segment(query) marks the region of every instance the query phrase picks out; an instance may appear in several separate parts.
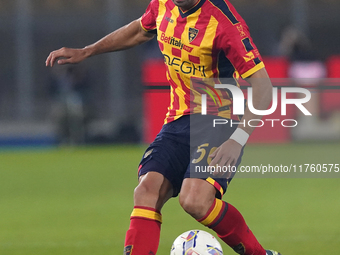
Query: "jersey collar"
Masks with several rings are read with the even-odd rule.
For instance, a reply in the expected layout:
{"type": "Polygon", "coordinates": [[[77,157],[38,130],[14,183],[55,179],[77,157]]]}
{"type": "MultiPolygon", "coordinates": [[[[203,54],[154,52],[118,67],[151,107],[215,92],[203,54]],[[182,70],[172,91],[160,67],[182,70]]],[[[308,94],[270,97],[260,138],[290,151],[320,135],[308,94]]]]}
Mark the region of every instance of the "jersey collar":
{"type": "Polygon", "coordinates": [[[206,0],[199,0],[192,8],[184,12],[182,11],[180,7],[178,7],[179,11],[180,14],[182,18],[184,18],[194,13],[204,4],[206,0]]]}

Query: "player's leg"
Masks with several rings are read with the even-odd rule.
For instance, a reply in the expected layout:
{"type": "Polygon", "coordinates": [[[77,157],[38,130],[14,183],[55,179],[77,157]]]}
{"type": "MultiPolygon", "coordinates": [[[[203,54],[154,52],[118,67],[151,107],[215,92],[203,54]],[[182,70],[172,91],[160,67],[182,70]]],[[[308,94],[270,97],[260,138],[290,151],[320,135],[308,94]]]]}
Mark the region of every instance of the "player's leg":
{"type": "Polygon", "coordinates": [[[128,255],[129,254],[143,255],[156,254],[158,248],[162,218],[160,211],[165,202],[172,197],[173,192],[171,183],[161,174],[157,172],[149,172],[139,178],[139,183],[134,192],[134,208],[130,220],[130,226],[127,232],[125,242],[124,254],[128,255]]]}
{"type": "Polygon", "coordinates": [[[221,239],[238,253],[246,255],[265,255],[266,253],[249,228],[240,212],[233,206],[215,197],[217,192],[216,187],[218,183],[207,182],[206,180],[191,178],[186,178],[183,182],[180,194],[180,203],[184,210],[202,224],[214,230],[221,239]]]}
{"type": "Polygon", "coordinates": [[[146,173],[145,175],[140,176],[138,185],[134,191],[134,206],[142,206],[154,208],[158,211],[160,211],[165,202],[172,197],[173,193],[172,185],[161,173],[154,171],[146,173]]]}
{"type": "Polygon", "coordinates": [[[180,189],[184,174],[186,171],[190,157],[189,142],[186,143],[184,138],[188,132],[188,118],[181,118],[177,120],[165,125],[154,141],[145,152],[139,166],[139,183],[134,193],[134,209],[132,213],[130,227],[126,235],[125,248],[125,254],[138,255],[149,255],[156,254],[159,242],[161,221],[161,209],[165,202],[173,196],[177,196],[180,189]]]}
{"type": "MultiPolygon", "coordinates": [[[[227,178],[215,178],[210,172],[205,170],[209,165],[211,160],[208,156],[225,141],[227,141],[236,129],[236,126],[220,125],[214,127],[212,123],[216,116],[205,116],[195,115],[191,117],[191,123],[190,146],[192,150],[190,164],[185,175],[186,179],[183,182],[180,194],[180,203],[184,210],[194,217],[199,222],[215,231],[219,237],[239,254],[250,255],[265,255],[266,253],[246,224],[244,219],[241,214],[236,208],[220,199],[226,191],[228,183],[231,181],[234,173],[225,173],[227,178]]],[[[240,164],[243,151],[243,149],[235,165],[236,168],[240,164]]]]}

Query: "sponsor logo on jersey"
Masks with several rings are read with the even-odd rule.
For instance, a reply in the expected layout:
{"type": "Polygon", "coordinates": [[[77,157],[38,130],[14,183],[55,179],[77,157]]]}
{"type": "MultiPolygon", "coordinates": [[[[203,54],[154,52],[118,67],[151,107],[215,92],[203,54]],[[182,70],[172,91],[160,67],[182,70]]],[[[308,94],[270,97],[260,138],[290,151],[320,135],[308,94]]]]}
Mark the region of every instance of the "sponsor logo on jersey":
{"type": "Polygon", "coordinates": [[[254,59],[255,57],[253,52],[249,52],[243,57],[246,62],[248,62],[254,59]]]}
{"type": "Polygon", "coordinates": [[[164,54],[163,55],[165,64],[172,67],[176,72],[181,72],[185,74],[195,75],[198,76],[198,75],[201,77],[206,77],[206,75],[205,70],[206,70],[205,66],[201,65],[195,65],[194,63],[187,61],[182,61],[180,58],[171,56],[164,54]]]}
{"type": "Polygon", "coordinates": [[[246,33],[244,31],[242,24],[238,26],[237,27],[237,28],[239,32],[241,37],[244,38],[242,37],[247,37],[246,33]]]}
{"type": "Polygon", "coordinates": [[[174,23],[174,20],[169,17],[165,16],[165,20],[166,20],[170,23],[174,23]]]}
{"type": "Polygon", "coordinates": [[[188,46],[182,43],[181,39],[178,39],[172,36],[166,36],[164,32],[163,32],[160,37],[160,40],[165,43],[169,44],[184,50],[190,53],[193,49],[193,47],[188,46]]]}
{"type": "Polygon", "coordinates": [[[199,31],[198,29],[194,28],[189,28],[189,41],[190,43],[196,38],[199,31]]]}

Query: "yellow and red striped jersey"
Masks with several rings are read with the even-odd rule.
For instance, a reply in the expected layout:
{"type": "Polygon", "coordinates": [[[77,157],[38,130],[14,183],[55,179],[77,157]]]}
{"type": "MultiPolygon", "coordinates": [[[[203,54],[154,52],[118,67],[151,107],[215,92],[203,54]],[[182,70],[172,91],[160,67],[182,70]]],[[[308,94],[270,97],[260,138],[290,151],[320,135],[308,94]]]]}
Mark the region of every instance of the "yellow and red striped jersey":
{"type": "Polygon", "coordinates": [[[212,114],[227,118],[234,118],[231,113],[232,97],[224,90],[215,90],[210,82],[204,82],[206,79],[213,78],[215,83],[219,83],[219,78],[233,78],[237,80],[240,76],[244,79],[264,67],[261,57],[250,35],[248,26],[228,0],[199,0],[196,5],[189,10],[184,12],[170,0],[152,0],[141,19],[141,25],[146,32],[157,32],[157,40],[167,68],[167,78],[171,87],[171,98],[165,123],[171,122],[183,115],[201,112],[201,93],[194,89],[204,86],[204,91],[214,94],[219,98],[217,106],[210,97],[208,103],[209,109],[208,114],[212,114]],[[201,80],[202,82],[192,82],[201,80]]]}

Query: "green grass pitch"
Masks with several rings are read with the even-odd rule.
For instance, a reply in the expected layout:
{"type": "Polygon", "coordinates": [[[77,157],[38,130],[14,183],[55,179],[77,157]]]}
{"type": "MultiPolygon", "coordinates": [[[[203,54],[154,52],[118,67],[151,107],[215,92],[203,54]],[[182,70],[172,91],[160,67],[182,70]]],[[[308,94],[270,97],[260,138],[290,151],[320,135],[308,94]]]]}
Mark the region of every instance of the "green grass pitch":
{"type": "MultiPolygon", "coordinates": [[[[129,218],[133,205],[133,190],[137,183],[136,169],[145,146],[116,146],[106,147],[68,148],[38,150],[0,151],[0,255],[38,255],[42,254],[57,255],[97,255],[122,254],[125,233],[129,224],[129,218]]],[[[285,255],[311,255],[340,254],[340,190],[339,179],[291,178],[234,178],[224,199],[238,208],[243,214],[248,224],[265,248],[278,249],[285,255]]],[[[269,164],[340,163],[339,154],[339,144],[252,145],[247,146],[242,165],[269,164]]],[[[168,255],[172,242],[180,233],[192,229],[206,229],[183,212],[178,203],[178,198],[173,198],[163,209],[163,225],[158,255],[168,255]]],[[[230,248],[223,244],[224,254],[235,254],[230,248]]]]}

